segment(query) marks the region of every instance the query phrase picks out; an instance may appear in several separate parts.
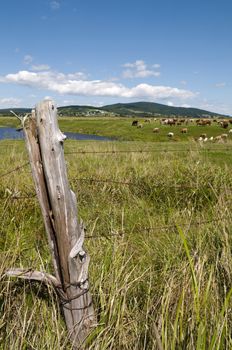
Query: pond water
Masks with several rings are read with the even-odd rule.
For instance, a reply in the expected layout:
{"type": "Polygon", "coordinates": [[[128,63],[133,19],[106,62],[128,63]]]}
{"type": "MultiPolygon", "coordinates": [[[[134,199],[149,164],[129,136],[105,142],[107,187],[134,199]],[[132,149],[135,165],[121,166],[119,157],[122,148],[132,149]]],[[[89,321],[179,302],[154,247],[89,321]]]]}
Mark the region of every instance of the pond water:
{"type": "MultiPolygon", "coordinates": [[[[67,137],[67,139],[80,140],[86,140],[105,141],[111,141],[112,139],[106,137],[88,134],[82,134],[70,132],[65,132],[65,134],[67,137]]],[[[14,128],[6,127],[0,127],[0,140],[7,139],[22,139],[24,138],[23,131],[18,131],[14,128]]]]}

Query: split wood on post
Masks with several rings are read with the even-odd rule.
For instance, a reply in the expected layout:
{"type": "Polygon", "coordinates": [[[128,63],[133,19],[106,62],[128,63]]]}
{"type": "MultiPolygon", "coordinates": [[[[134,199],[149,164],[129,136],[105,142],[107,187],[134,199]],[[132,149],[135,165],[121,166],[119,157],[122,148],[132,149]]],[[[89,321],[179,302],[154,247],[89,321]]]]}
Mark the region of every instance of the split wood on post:
{"type": "Polygon", "coordinates": [[[60,299],[66,323],[71,340],[76,348],[82,348],[85,340],[89,334],[91,329],[95,324],[95,318],[91,295],[89,291],[88,274],[89,257],[83,246],[85,233],[83,224],[78,222],[77,215],[76,195],[70,190],[67,176],[67,172],[64,158],[63,143],[66,137],[59,129],[57,119],[57,109],[52,101],[41,101],[32,112],[31,116],[23,120],[23,125],[32,173],[38,198],[40,204],[52,256],[55,276],[52,276],[44,272],[16,269],[7,270],[7,274],[10,276],[39,280],[52,285],[56,289],[60,299]]]}

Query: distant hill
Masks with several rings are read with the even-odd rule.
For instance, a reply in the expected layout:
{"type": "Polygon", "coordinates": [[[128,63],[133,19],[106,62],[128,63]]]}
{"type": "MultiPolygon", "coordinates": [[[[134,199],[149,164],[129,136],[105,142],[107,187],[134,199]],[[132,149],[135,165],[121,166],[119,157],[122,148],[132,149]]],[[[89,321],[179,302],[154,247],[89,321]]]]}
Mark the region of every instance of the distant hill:
{"type": "Polygon", "coordinates": [[[124,104],[120,103],[106,106],[102,107],[102,109],[122,115],[126,115],[142,117],[156,116],[180,116],[185,117],[185,116],[194,118],[210,116],[216,116],[227,117],[224,115],[213,112],[210,112],[205,110],[194,108],[177,107],[164,105],[162,104],[147,102],[137,102],[135,103],[126,103],[124,104]]]}
{"type": "Polygon", "coordinates": [[[29,113],[31,112],[31,108],[9,108],[7,109],[0,109],[0,115],[11,116],[12,116],[14,115],[10,112],[11,110],[15,112],[13,113],[19,114],[17,115],[29,113]]]}
{"type": "Polygon", "coordinates": [[[100,116],[105,114],[110,113],[115,116],[121,116],[144,117],[153,117],[176,116],[196,118],[211,117],[217,116],[220,117],[228,117],[228,115],[219,114],[217,113],[195,108],[190,108],[169,106],[161,104],[148,102],[136,102],[134,103],[121,103],[103,106],[104,107],[82,106],[68,106],[59,108],[59,112],[64,115],[98,115],[100,116]]]}
{"type": "MultiPolygon", "coordinates": [[[[74,105],[59,107],[58,110],[60,116],[100,116],[107,115],[116,116],[145,117],[168,117],[175,116],[197,118],[211,117],[215,117],[215,116],[224,118],[230,116],[195,108],[176,107],[167,105],[149,102],[136,102],[134,103],[121,103],[103,106],[103,107],[86,106],[74,105]]],[[[28,108],[12,108],[13,111],[18,114],[24,114],[28,113],[32,110],[28,108]]],[[[11,115],[10,109],[0,109],[0,115],[11,115]]]]}
{"type": "Polygon", "coordinates": [[[83,115],[87,116],[90,115],[103,115],[107,113],[107,114],[111,113],[108,111],[104,111],[103,108],[100,108],[92,106],[88,106],[82,105],[84,106],[76,105],[70,105],[72,106],[68,106],[60,107],[58,108],[59,114],[66,115],[74,116],[83,115]]]}

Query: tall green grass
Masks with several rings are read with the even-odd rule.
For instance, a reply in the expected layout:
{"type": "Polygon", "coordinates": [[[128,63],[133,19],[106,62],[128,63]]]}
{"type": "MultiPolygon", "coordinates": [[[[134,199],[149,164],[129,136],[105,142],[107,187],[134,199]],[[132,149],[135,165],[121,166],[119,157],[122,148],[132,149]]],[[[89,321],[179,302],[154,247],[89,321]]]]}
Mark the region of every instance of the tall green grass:
{"type": "MultiPolygon", "coordinates": [[[[206,152],[193,143],[181,145],[183,152],[172,152],[96,154],[66,154],[66,158],[71,188],[77,193],[79,211],[78,216],[84,220],[87,230],[86,246],[91,258],[89,276],[98,325],[87,340],[85,348],[94,350],[123,349],[127,350],[184,349],[232,349],[232,317],[231,313],[232,273],[231,249],[232,243],[232,225],[231,221],[232,197],[231,154],[222,150],[225,145],[220,145],[222,151],[206,152]],[[107,182],[83,181],[84,178],[121,181],[130,185],[107,182]]],[[[59,302],[53,290],[38,283],[31,283],[7,278],[3,272],[10,267],[26,267],[52,272],[52,265],[39,206],[35,198],[16,200],[11,197],[35,193],[29,167],[25,167],[0,179],[0,277],[0,349],[71,349],[66,330],[59,308],[59,302]]],[[[0,175],[26,161],[27,157],[22,140],[9,146],[6,141],[0,143],[1,158],[0,175]]],[[[88,151],[141,149],[141,143],[118,143],[76,142],[66,142],[65,151],[78,150],[88,151]]],[[[154,145],[147,143],[146,149],[154,149],[154,145]]],[[[157,144],[156,148],[163,149],[166,145],[157,144]]]]}

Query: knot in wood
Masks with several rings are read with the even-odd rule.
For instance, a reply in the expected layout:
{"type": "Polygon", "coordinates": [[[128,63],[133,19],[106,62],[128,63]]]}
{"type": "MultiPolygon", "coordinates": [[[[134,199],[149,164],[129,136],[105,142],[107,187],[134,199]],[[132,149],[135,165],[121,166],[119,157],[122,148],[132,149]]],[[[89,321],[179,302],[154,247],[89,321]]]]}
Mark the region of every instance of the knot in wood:
{"type": "Polygon", "coordinates": [[[82,251],[79,251],[78,255],[81,263],[83,264],[85,262],[86,258],[86,254],[84,250],[80,250],[82,251]]]}
{"type": "Polygon", "coordinates": [[[60,200],[61,199],[61,195],[60,186],[57,185],[56,187],[57,189],[57,199],[60,200]]]}

